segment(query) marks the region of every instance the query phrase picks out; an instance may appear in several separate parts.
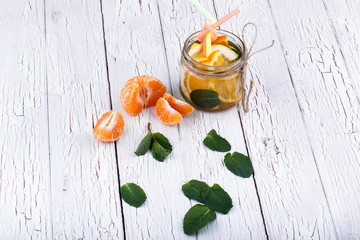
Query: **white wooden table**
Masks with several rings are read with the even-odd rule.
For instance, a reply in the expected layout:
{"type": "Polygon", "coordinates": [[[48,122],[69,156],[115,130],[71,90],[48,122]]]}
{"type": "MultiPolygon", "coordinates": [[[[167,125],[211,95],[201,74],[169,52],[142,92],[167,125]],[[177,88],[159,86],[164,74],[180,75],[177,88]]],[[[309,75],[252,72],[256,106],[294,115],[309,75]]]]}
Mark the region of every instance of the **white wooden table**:
{"type": "Polygon", "coordinates": [[[180,49],[187,36],[200,28],[206,19],[189,1],[181,0],[10,0],[0,0],[0,239],[268,239],[360,239],[360,0],[235,0],[201,1],[215,16],[222,17],[236,7],[240,7],[241,13],[221,27],[240,35],[243,25],[250,20],[259,26],[259,35],[255,48],[263,47],[274,39],[276,43],[274,47],[253,57],[249,63],[248,81],[253,77],[255,84],[250,100],[250,112],[246,113],[234,109],[216,113],[196,111],[177,126],[171,127],[162,124],[156,115],[154,108],[146,109],[137,117],[130,116],[121,109],[119,95],[124,82],[136,75],[148,74],[159,78],[173,95],[179,98],[179,69],[180,49]],[[217,219],[196,235],[189,237],[182,232],[182,220],[185,212],[197,202],[188,200],[181,191],[182,184],[191,178],[219,184],[232,196],[234,206],[228,215],[217,214],[217,219]],[[201,143],[207,132],[213,128],[230,141],[234,150],[250,155],[256,174],[250,179],[238,178],[224,167],[222,153],[209,152],[201,143]],[[146,124],[150,121],[154,130],[165,134],[173,145],[174,151],[163,163],[155,161],[150,154],[138,158],[133,152],[146,132],[146,124]],[[105,144],[92,138],[92,129],[100,115],[112,109],[118,111],[124,116],[125,128],[123,135],[116,143],[105,144]],[[119,186],[128,182],[138,183],[145,191],[149,199],[137,210],[120,200],[119,186]]]}

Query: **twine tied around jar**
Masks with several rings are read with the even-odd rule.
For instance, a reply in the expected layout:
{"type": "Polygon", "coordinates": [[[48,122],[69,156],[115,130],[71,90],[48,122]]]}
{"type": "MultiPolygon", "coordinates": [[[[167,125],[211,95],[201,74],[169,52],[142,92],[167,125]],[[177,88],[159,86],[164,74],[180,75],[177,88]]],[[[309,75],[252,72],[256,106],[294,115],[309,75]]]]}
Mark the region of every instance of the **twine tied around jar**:
{"type": "MultiPolygon", "coordinates": [[[[241,98],[242,105],[244,112],[248,112],[249,110],[249,101],[250,95],[252,91],[254,80],[252,79],[250,80],[250,84],[249,88],[248,93],[246,93],[245,86],[245,78],[241,76],[241,73],[236,84],[235,93],[235,99],[238,110],[240,109],[239,90],[240,85],[242,87],[241,92],[242,100],[241,98]]],[[[252,54],[251,52],[254,46],[257,39],[258,31],[256,24],[250,22],[246,24],[245,24],[242,30],[242,40],[246,48],[245,37],[245,30],[247,26],[252,25],[255,29],[255,35],[252,43],[244,59],[244,64],[242,68],[245,69],[247,66],[247,61],[254,55],[258,53],[266,50],[270,48],[274,45],[275,41],[273,39],[271,44],[265,47],[255,51],[252,54]]]]}

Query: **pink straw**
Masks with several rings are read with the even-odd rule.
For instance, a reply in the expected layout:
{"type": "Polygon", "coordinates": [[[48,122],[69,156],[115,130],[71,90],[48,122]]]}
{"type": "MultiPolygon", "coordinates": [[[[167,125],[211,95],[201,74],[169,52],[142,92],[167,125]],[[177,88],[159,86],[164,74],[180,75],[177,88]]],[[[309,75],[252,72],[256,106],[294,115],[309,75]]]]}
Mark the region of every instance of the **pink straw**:
{"type": "Polygon", "coordinates": [[[217,38],[217,33],[215,29],[208,23],[205,23],[203,27],[205,29],[212,33],[212,41],[215,41],[217,38]]]}
{"type": "MultiPolygon", "coordinates": [[[[213,24],[212,23],[212,28],[215,29],[228,20],[240,12],[239,8],[237,8],[231,12],[227,15],[222,18],[213,24]]],[[[203,42],[203,40],[208,31],[209,30],[205,29],[203,31],[199,33],[198,38],[199,41],[202,42],[203,42]]]]}

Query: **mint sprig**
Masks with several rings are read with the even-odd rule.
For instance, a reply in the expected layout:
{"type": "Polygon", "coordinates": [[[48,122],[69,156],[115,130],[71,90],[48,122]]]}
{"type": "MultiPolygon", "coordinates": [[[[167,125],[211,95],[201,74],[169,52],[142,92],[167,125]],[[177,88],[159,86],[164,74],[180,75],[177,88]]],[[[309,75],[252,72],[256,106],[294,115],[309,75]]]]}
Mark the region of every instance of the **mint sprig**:
{"type": "Polygon", "coordinates": [[[172,146],[169,142],[169,141],[165,136],[158,132],[153,134],[152,133],[153,143],[151,146],[152,156],[157,160],[163,162],[166,157],[170,154],[172,150],[172,146]]]}
{"type": "Polygon", "coordinates": [[[209,223],[215,220],[216,216],[215,212],[210,209],[206,206],[205,205],[197,204],[188,210],[188,211],[185,215],[183,222],[183,229],[185,234],[190,235],[194,234],[195,233],[204,227],[209,223]]]}
{"type": "Polygon", "coordinates": [[[231,150],[231,146],[229,142],[224,138],[217,134],[217,133],[213,128],[207,135],[205,139],[203,140],[203,144],[210,149],[214,151],[223,152],[227,152],[231,150]]]}
{"type": "Polygon", "coordinates": [[[237,152],[232,153],[234,154],[228,153],[226,154],[224,160],[225,165],[229,171],[230,171],[236,175],[244,178],[248,178],[253,174],[254,170],[251,162],[249,157],[237,152]]]}
{"type": "Polygon", "coordinates": [[[145,193],[141,187],[133,183],[128,183],[121,186],[120,191],[122,199],[127,203],[132,206],[137,208],[141,206],[146,200],[147,198],[145,193]]]}
{"type": "Polygon", "coordinates": [[[158,132],[156,133],[152,133],[150,127],[150,123],[148,123],[148,129],[149,133],[143,138],[134,154],[138,156],[144,155],[149,149],[151,150],[153,158],[161,162],[163,162],[168,155],[172,152],[172,146],[167,138],[162,134],[158,132]]]}

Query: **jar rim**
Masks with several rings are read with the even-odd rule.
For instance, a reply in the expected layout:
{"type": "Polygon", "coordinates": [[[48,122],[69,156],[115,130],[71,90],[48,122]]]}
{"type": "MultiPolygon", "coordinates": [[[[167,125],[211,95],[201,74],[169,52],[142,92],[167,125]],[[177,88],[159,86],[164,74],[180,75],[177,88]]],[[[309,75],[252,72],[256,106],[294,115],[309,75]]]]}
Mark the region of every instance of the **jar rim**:
{"type": "Polygon", "coordinates": [[[243,41],[235,34],[229,31],[220,29],[216,31],[224,34],[233,38],[241,43],[241,53],[242,55],[234,62],[226,65],[218,66],[211,66],[211,69],[208,69],[210,65],[203,64],[196,61],[189,55],[186,46],[189,46],[189,44],[192,44],[197,41],[191,41],[195,35],[197,35],[202,31],[198,31],[193,33],[185,40],[183,48],[183,54],[182,54],[186,60],[191,62],[193,66],[194,65],[197,65],[206,69],[202,69],[196,68],[200,70],[205,70],[211,72],[216,72],[220,70],[221,69],[227,69],[227,71],[231,70],[232,69],[244,66],[246,63],[246,59],[245,57],[247,53],[247,50],[245,45],[243,41]]]}

